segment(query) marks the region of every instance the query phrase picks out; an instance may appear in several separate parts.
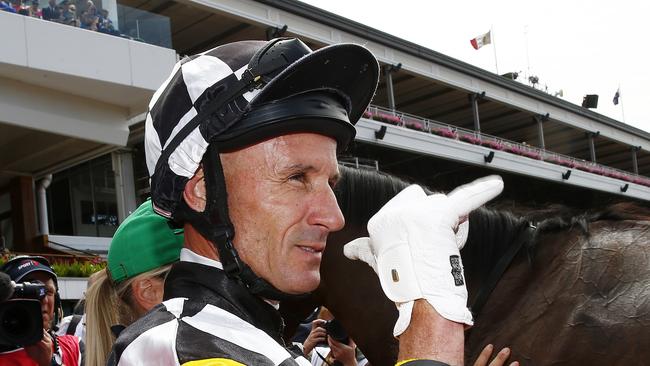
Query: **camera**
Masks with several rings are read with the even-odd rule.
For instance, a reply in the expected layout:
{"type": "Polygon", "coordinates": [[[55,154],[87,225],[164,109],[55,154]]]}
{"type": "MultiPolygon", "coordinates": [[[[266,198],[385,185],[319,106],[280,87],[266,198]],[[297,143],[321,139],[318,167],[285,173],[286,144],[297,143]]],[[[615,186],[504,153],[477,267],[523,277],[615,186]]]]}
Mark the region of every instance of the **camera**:
{"type": "Polygon", "coordinates": [[[44,298],[46,294],[46,289],[44,284],[39,281],[33,282],[27,282],[16,284],[14,285],[12,299],[29,299],[40,300],[44,298]]]}
{"type": "Polygon", "coordinates": [[[43,335],[43,321],[40,301],[46,294],[46,289],[44,284],[38,282],[14,284],[5,273],[0,272],[0,279],[2,292],[0,295],[0,299],[9,299],[0,302],[0,345],[4,350],[13,349],[26,345],[34,344],[41,340],[43,335]]]}
{"type": "Polygon", "coordinates": [[[323,327],[326,331],[327,335],[333,339],[339,342],[347,345],[349,342],[349,337],[346,331],[343,327],[341,323],[336,319],[332,319],[324,323],[323,327]]]}

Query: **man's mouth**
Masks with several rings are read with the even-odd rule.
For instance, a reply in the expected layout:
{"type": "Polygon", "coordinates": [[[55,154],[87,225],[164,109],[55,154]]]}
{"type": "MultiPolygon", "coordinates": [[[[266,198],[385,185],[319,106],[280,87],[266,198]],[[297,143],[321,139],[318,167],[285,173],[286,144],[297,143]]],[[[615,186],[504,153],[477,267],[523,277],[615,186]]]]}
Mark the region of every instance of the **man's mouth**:
{"type": "Polygon", "coordinates": [[[304,251],[311,253],[322,253],[324,250],[324,246],[302,246],[300,245],[297,247],[304,251]]]}

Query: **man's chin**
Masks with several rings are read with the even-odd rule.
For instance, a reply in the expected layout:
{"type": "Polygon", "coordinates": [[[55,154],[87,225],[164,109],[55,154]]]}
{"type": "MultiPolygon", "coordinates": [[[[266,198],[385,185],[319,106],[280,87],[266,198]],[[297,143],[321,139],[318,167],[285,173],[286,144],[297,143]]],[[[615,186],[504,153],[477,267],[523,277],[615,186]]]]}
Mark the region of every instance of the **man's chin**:
{"type": "Polygon", "coordinates": [[[45,315],[42,315],[43,319],[43,328],[46,329],[50,329],[51,327],[52,321],[50,317],[45,315]]]}
{"type": "Polygon", "coordinates": [[[320,275],[317,271],[316,274],[307,274],[293,279],[284,283],[284,286],[274,286],[283,292],[293,295],[300,295],[309,293],[317,289],[320,282],[320,275]]]}

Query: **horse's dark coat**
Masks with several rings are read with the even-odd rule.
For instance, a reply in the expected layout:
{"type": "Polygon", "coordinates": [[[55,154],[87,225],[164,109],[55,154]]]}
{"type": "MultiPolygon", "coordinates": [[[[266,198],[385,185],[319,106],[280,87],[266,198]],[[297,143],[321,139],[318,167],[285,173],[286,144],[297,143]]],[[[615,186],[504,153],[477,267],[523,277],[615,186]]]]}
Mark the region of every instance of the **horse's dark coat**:
{"type": "MultiPolygon", "coordinates": [[[[530,211],[523,215],[481,208],[470,215],[470,235],[462,253],[470,300],[502,254],[530,221],[539,228],[524,252],[520,252],[497,286],[466,338],[466,354],[472,361],[486,342],[494,343],[497,347],[512,346],[514,358],[528,365],[623,364],[644,364],[650,356],[650,212],[633,204],[620,204],[595,212],[576,212],[560,207],[530,211]]],[[[384,296],[374,272],[363,263],[349,260],[342,255],[342,245],[357,237],[367,235],[365,223],[388,200],[408,184],[404,181],[375,172],[342,167],[342,179],[337,189],[337,198],[347,221],[346,228],[340,232],[331,234],[321,267],[322,283],[310,300],[297,304],[282,304],[281,309],[287,318],[288,331],[317,304],[324,304],[340,319],[374,366],[394,364],[398,344],[392,336],[392,326],[396,318],[395,306],[384,296]]]]}

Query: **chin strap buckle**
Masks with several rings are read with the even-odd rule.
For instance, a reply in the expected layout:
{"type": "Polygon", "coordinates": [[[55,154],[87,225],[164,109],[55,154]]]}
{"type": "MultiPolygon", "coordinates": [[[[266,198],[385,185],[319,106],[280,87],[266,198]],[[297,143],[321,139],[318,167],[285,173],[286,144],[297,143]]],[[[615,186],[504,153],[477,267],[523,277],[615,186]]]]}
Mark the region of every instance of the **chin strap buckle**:
{"type": "Polygon", "coordinates": [[[224,267],[224,270],[229,277],[237,277],[241,274],[243,267],[242,263],[240,259],[232,241],[232,235],[230,230],[225,230],[223,238],[219,242],[219,246],[221,247],[219,251],[220,256],[225,257],[221,260],[224,267]]]}

